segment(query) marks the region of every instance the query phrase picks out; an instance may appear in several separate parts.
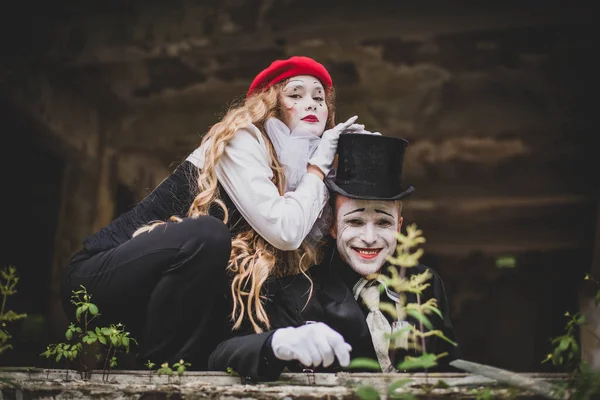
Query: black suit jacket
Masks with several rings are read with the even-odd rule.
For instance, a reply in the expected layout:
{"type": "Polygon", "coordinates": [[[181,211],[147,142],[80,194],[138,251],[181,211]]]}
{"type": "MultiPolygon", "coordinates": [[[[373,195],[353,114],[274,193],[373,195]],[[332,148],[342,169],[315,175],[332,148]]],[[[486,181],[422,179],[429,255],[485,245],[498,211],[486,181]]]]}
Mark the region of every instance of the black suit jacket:
{"type": "MultiPolygon", "coordinates": [[[[366,319],[368,311],[364,305],[353,298],[352,287],[361,277],[340,259],[334,246],[330,246],[328,253],[321,264],[310,268],[308,274],[313,282],[312,295],[309,299],[310,281],[302,274],[269,280],[265,285],[266,300],[265,307],[271,323],[271,330],[256,335],[250,327],[244,327],[234,332],[214,350],[209,359],[209,370],[225,370],[229,367],[244,377],[256,380],[268,380],[277,379],[286,366],[292,371],[301,371],[304,367],[298,362],[283,362],[274,357],[271,346],[271,337],[276,329],[291,326],[297,327],[311,321],[324,323],[341,334],[352,347],[351,359],[361,357],[376,358],[366,319]]],[[[429,317],[435,329],[439,329],[449,338],[456,341],[448,310],[448,304],[443,284],[439,276],[434,270],[423,265],[408,269],[412,274],[420,273],[428,269],[432,272],[431,286],[423,294],[422,303],[432,296],[438,300],[438,306],[444,317],[440,318],[435,314],[429,317]]],[[[453,370],[446,364],[451,360],[459,357],[458,348],[434,336],[427,339],[427,353],[437,353],[448,352],[449,356],[442,359],[436,371],[453,370]]],[[[402,361],[407,352],[400,348],[390,355],[395,366],[402,361]]],[[[318,367],[315,372],[333,372],[342,370],[337,361],[328,368],[318,367]]],[[[408,293],[407,302],[416,302],[416,297],[408,293]]],[[[418,322],[408,319],[412,323],[418,327],[418,322]]],[[[390,301],[387,297],[381,301],[390,301]]]]}

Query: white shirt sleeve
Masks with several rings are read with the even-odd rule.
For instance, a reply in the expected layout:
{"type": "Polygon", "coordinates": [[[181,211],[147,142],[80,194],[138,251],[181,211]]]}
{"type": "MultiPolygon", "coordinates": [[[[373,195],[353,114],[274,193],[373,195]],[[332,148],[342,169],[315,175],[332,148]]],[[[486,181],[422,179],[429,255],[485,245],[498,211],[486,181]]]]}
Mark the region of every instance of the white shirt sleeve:
{"type": "Polygon", "coordinates": [[[268,162],[268,152],[260,131],[255,126],[251,125],[246,128],[238,130],[227,145],[221,158],[215,168],[217,178],[243,217],[255,231],[276,248],[286,251],[297,249],[308,234],[327,201],[328,193],[323,181],[313,174],[305,174],[295,191],[280,195],[275,184],[271,181],[273,174],[268,162]]]}

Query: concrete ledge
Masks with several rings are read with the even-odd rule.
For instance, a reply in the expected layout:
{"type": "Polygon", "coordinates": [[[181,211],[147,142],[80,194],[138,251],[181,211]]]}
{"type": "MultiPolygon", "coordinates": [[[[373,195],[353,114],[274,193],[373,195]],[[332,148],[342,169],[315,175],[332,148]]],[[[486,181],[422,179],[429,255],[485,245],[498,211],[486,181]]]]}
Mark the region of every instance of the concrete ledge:
{"type": "MultiPolygon", "coordinates": [[[[369,385],[376,389],[382,398],[395,398],[388,395],[388,388],[392,383],[402,379],[410,379],[410,382],[395,392],[396,396],[409,392],[419,399],[474,399],[486,391],[495,398],[528,399],[539,398],[531,393],[497,384],[493,380],[476,375],[453,373],[432,373],[427,376],[422,373],[409,374],[353,373],[319,373],[312,375],[301,373],[286,373],[276,382],[251,383],[243,382],[240,378],[221,372],[206,372],[188,371],[181,377],[158,376],[155,371],[112,371],[107,382],[102,381],[102,370],[95,370],[90,380],[82,380],[77,372],[72,370],[25,368],[2,368],[0,372],[0,399],[142,399],[146,400],[161,399],[352,399],[358,399],[357,389],[363,385],[369,385]]],[[[570,383],[567,374],[533,374],[522,374],[537,380],[563,384],[570,383]]]]}

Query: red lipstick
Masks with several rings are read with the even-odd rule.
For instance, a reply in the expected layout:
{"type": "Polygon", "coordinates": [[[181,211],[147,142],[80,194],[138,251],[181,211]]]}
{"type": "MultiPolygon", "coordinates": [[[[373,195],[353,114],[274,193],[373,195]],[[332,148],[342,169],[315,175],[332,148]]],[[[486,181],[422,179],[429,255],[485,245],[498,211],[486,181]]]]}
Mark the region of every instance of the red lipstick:
{"type": "Polygon", "coordinates": [[[372,249],[366,248],[361,248],[353,247],[352,249],[357,253],[364,259],[371,259],[377,257],[380,252],[381,252],[382,248],[376,248],[372,249]]]}
{"type": "Polygon", "coordinates": [[[309,122],[315,123],[320,121],[319,120],[315,115],[314,115],[308,115],[301,119],[304,121],[309,122]]]}

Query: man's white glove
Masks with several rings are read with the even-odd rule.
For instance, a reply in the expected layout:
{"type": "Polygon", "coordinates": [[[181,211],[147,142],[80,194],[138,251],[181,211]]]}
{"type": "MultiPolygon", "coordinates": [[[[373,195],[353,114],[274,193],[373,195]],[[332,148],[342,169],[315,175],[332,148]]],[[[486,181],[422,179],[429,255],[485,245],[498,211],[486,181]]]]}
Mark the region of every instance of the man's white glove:
{"type": "Polygon", "coordinates": [[[292,327],[277,329],[273,335],[271,343],[275,357],[283,361],[296,360],[300,361],[303,365],[316,367],[321,364],[325,367],[331,366],[336,356],[341,367],[349,366],[351,346],[345,342],[343,337],[337,332],[324,323],[319,322],[305,325],[296,328],[292,327]]]}
{"type": "Polygon", "coordinates": [[[345,133],[357,133],[364,130],[364,125],[354,123],[358,117],[357,116],[353,116],[345,122],[339,124],[323,133],[321,140],[313,156],[308,161],[308,163],[317,167],[327,176],[332,167],[333,162],[336,154],[340,134],[345,133]]]}

